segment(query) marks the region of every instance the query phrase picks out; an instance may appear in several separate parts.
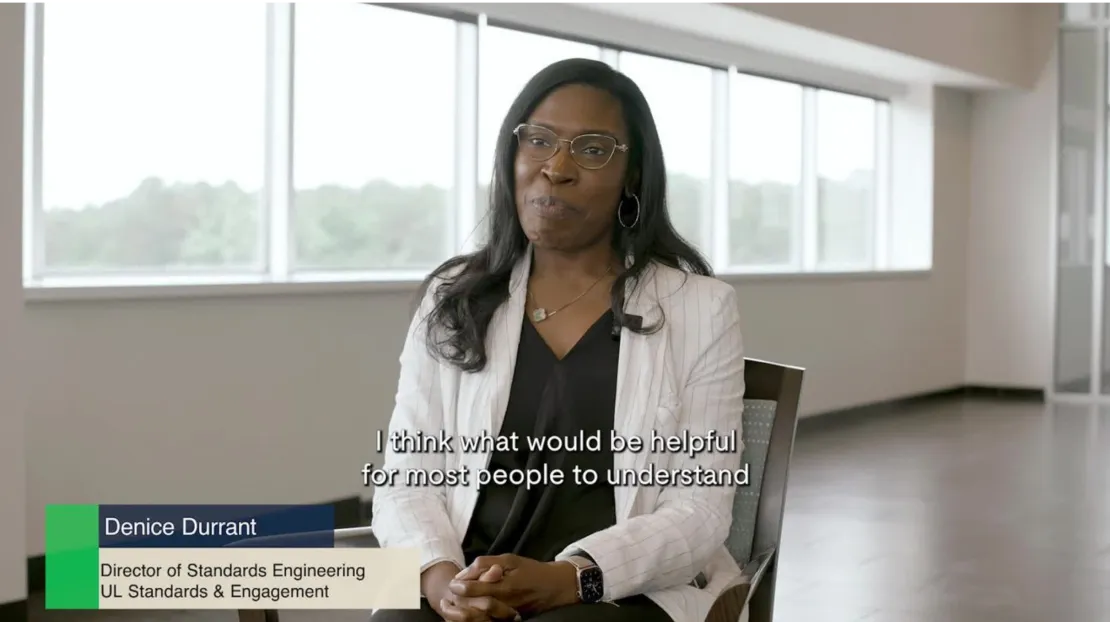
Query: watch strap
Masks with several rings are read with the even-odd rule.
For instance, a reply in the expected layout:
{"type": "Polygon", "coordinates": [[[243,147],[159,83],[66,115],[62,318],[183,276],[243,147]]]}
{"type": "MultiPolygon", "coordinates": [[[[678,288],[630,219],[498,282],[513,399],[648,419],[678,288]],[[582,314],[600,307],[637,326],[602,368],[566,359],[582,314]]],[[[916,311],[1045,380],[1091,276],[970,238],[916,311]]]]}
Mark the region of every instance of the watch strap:
{"type": "Polygon", "coordinates": [[[568,562],[575,566],[579,573],[586,569],[596,567],[597,565],[593,560],[583,555],[573,555],[567,558],[568,562]]]}
{"type": "Polygon", "coordinates": [[[586,552],[576,548],[577,549],[571,549],[569,553],[569,557],[581,557],[587,560],[596,564],[596,562],[590,554],[586,552]]]}

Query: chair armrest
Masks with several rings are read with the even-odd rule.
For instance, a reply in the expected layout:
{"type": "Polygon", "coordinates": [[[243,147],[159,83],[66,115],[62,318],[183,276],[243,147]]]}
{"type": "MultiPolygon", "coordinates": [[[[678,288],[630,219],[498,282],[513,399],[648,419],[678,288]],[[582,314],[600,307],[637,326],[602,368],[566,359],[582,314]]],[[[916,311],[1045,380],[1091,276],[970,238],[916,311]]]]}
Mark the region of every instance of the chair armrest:
{"type": "Polygon", "coordinates": [[[755,557],[745,566],[740,580],[748,583],[751,594],[755,592],[764,576],[769,568],[776,553],[776,549],[771,547],[755,557]]]}
{"type": "Polygon", "coordinates": [[[370,526],[349,528],[254,537],[236,541],[224,546],[238,548],[277,548],[292,547],[302,543],[319,542],[322,538],[331,537],[336,548],[379,548],[378,542],[370,526]]]}
{"type": "Polygon", "coordinates": [[[743,611],[748,605],[752,597],[766,573],[777,551],[772,547],[759,554],[746,564],[737,580],[722,591],[715,601],[706,618],[706,622],[737,622],[740,618],[743,611]]]}
{"type": "Polygon", "coordinates": [[[373,532],[372,527],[368,526],[360,526],[360,527],[337,529],[334,533],[334,540],[336,548],[381,548],[373,532]]]}

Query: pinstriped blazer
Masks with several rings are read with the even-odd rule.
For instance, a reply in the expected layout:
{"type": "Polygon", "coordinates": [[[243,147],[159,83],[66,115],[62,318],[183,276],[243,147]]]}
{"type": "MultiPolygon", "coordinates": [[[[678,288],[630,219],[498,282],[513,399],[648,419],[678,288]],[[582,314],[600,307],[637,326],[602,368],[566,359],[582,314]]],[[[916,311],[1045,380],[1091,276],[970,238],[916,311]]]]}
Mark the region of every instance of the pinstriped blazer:
{"type": "MultiPolygon", "coordinates": [[[[687,429],[693,434],[741,432],[744,389],[744,359],[737,294],[731,286],[713,278],[688,274],[654,263],[626,298],[626,312],[643,317],[646,326],[665,318],[665,325],[654,334],[640,335],[623,328],[620,343],[614,431],[623,436],[673,435],[687,429]]],[[[675,622],[702,622],[717,595],[740,573],[724,545],[731,521],[734,487],[628,487],[615,488],[617,524],[570,545],[557,558],[565,558],[575,549],[587,552],[604,572],[605,600],[611,601],[643,593],[659,604],[675,622]],[[699,572],[705,573],[709,583],[700,589],[690,584],[699,572]]],[[[516,265],[510,280],[510,297],[493,316],[487,338],[488,364],[480,373],[465,373],[437,361],[426,351],[422,319],[432,306],[433,284],[412,321],[400,359],[401,371],[389,432],[459,435],[498,434],[506,410],[521,330],[531,258],[530,252],[516,265]]],[[[478,485],[447,487],[406,487],[404,473],[410,470],[469,470],[472,474],[487,466],[490,453],[462,453],[456,444],[452,453],[402,453],[386,450],[383,468],[400,472],[393,485],[376,487],[373,494],[373,528],[382,547],[413,547],[420,551],[424,569],[444,559],[464,566],[462,543],[478,498],[478,485]]],[[[704,453],[694,458],[677,453],[625,452],[615,454],[615,469],[739,469],[742,452],[704,453]]]]}

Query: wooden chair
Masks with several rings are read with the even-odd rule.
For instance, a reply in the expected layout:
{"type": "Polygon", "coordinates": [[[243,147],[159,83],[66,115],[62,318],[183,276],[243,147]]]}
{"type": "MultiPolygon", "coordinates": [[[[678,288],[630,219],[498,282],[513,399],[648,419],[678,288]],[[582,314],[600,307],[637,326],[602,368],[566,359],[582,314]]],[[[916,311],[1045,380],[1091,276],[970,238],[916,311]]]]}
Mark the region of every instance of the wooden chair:
{"type": "MultiPolygon", "coordinates": [[[[745,359],[744,461],[749,465],[749,485],[738,489],[733,508],[733,524],[725,545],[743,570],[741,578],[721,593],[707,617],[706,622],[737,622],[746,608],[749,622],[772,622],[776,580],[789,467],[795,438],[798,408],[804,369],[753,359],[745,359]]],[[[362,548],[379,546],[369,526],[334,530],[334,546],[362,548]]],[[[239,622],[279,622],[278,612],[274,610],[239,610],[239,622]]],[[[275,536],[252,539],[243,543],[252,546],[264,546],[268,541],[278,545],[306,534],[287,536],[275,536]]]]}

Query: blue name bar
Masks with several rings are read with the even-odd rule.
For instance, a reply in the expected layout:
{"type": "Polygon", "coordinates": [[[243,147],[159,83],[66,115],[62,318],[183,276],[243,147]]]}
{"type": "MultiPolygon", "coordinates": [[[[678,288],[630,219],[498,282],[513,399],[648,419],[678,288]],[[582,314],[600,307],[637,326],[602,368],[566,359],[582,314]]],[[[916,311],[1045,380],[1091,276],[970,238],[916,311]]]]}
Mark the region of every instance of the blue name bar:
{"type": "Polygon", "coordinates": [[[332,505],[99,505],[99,543],[101,548],[213,548],[230,546],[241,547],[291,548],[330,548],[334,546],[335,513],[332,505]]]}

